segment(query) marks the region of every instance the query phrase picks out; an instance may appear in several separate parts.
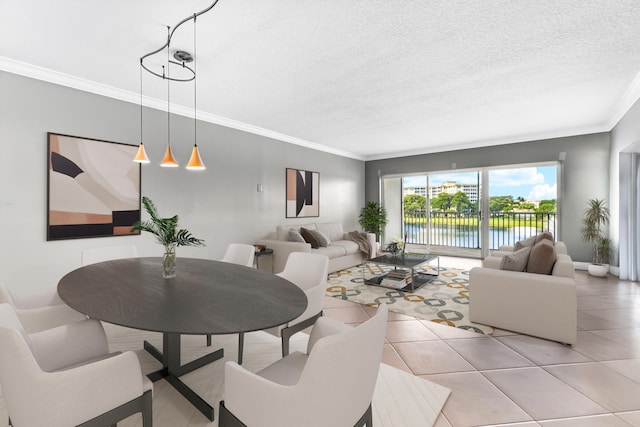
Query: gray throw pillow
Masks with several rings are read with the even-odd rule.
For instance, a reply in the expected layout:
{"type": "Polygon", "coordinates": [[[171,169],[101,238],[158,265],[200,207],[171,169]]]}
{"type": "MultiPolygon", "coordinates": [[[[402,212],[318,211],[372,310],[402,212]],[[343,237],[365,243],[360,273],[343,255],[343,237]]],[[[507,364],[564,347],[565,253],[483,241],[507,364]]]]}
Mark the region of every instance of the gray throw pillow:
{"type": "Polygon", "coordinates": [[[331,242],[328,236],[322,232],[318,230],[310,230],[318,242],[319,246],[322,247],[327,247],[330,243],[331,242]]]}
{"type": "Polygon", "coordinates": [[[291,229],[288,234],[288,240],[291,241],[295,242],[306,243],[305,239],[303,237],[299,231],[291,229]]]}
{"type": "Polygon", "coordinates": [[[545,239],[551,240],[552,244],[554,240],[552,232],[546,231],[537,235],[536,238],[535,243],[537,243],[545,239]]]}
{"type": "Polygon", "coordinates": [[[531,248],[530,246],[526,246],[520,249],[502,257],[499,269],[504,270],[523,272],[527,266],[528,261],[531,248]]]}
{"type": "Polygon", "coordinates": [[[544,274],[549,275],[552,273],[554,264],[555,264],[557,257],[553,242],[547,239],[544,239],[534,245],[531,249],[526,269],[528,273],[544,274]]]}
{"type": "Polygon", "coordinates": [[[521,249],[525,247],[529,247],[533,246],[536,242],[536,240],[537,236],[532,236],[528,238],[517,242],[516,242],[514,246],[514,251],[520,250],[521,249]]]}

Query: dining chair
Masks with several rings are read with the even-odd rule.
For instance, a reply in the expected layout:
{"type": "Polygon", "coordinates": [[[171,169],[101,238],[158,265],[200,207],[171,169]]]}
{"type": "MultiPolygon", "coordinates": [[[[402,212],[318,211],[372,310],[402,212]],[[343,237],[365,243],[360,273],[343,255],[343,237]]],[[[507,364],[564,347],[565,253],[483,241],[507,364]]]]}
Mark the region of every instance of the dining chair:
{"type": "Polygon", "coordinates": [[[292,252],[288,257],[283,271],[277,275],[297,285],[307,296],[308,304],[306,310],[297,318],[283,325],[265,330],[271,334],[282,338],[282,356],[284,357],[289,354],[289,341],[294,334],[313,325],[322,314],[328,271],[329,260],[327,256],[318,254],[299,252],[292,252]]]}
{"type": "Polygon", "coordinates": [[[84,266],[100,262],[118,259],[130,258],[134,258],[138,256],[136,247],[132,244],[128,245],[118,245],[86,248],[81,251],[81,264],[84,266]]]}
{"type": "MultiPolygon", "coordinates": [[[[255,248],[253,245],[234,243],[229,244],[221,261],[245,266],[249,267],[253,267],[255,255],[255,248]]],[[[242,363],[243,338],[244,334],[240,332],[239,339],[239,344],[238,363],[242,363]]],[[[211,335],[207,335],[207,346],[211,346],[211,335]]]]}
{"type": "Polygon", "coordinates": [[[87,319],[84,315],[78,312],[67,305],[60,298],[55,288],[25,295],[14,295],[4,283],[0,280],[0,304],[5,303],[9,304],[15,311],[21,323],[27,332],[35,332],[87,319]]]}
{"type": "Polygon", "coordinates": [[[109,353],[106,335],[100,322],[90,319],[30,334],[25,331],[18,317],[9,304],[0,304],[0,382],[9,417],[9,425],[14,427],[31,426],[64,427],[72,426],[93,427],[115,426],[117,422],[138,412],[142,413],[143,427],[152,427],[152,383],[142,374],[139,361],[135,353],[129,351],[122,353],[109,353]]]}
{"type": "Polygon", "coordinates": [[[221,261],[226,262],[252,267],[253,265],[255,254],[255,248],[253,245],[234,243],[229,244],[223,257],[221,261]]]}
{"type": "Polygon", "coordinates": [[[317,320],[311,332],[306,353],[296,351],[254,374],[232,361],[225,362],[224,400],[219,403],[219,427],[259,426],[264,427],[304,426],[309,427],[334,426],[372,426],[372,400],[381,360],[387,321],[387,306],[383,303],[374,316],[357,327],[351,327],[331,318],[323,317],[317,320]]]}

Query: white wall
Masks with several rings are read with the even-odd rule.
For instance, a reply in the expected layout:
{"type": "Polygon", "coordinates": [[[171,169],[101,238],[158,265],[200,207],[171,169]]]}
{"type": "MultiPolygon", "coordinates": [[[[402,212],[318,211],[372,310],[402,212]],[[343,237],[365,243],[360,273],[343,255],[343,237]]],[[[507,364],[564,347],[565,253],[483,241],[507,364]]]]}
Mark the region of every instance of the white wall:
{"type": "MultiPolygon", "coordinates": [[[[201,122],[198,126],[198,145],[207,167],[205,171],[191,172],[183,168],[167,169],[158,166],[166,144],[166,112],[144,109],[144,143],[152,162],[142,168],[142,194],[152,199],[163,216],[179,214],[182,227],[188,228],[196,237],[206,239],[205,248],[178,248],[178,256],[219,259],[230,242],[252,243],[273,230],[277,224],[341,221],[346,230],[357,229],[359,211],[364,203],[364,162],[321,152],[241,131],[201,122]],[[320,172],[320,218],[285,219],[285,171],[289,167],[320,172]],[[256,184],[263,184],[264,192],[258,193],[256,184]]],[[[139,106],[116,100],[0,71],[0,129],[2,166],[0,170],[0,216],[3,226],[0,248],[0,279],[16,293],[27,293],[56,285],[61,276],[80,265],[80,251],[86,247],[135,243],[140,256],[160,256],[162,251],[150,235],[52,241],[46,242],[47,170],[47,132],[51,132],[137,145],[139,141],[139,106]]],[[[172,148],[179,162],[186,164],[193,142],[193,119],[172,116],[172,148]]]]}
{"type": "MultiPolygon", "coordinates": [[[[634,236],[622,236],[621,233],[628,233],[633,230],[627,217],[630,208],[628,199],[621,200],[621,180],[627,180],[626,185],[622,184],[625,191],[630,188],[629,180],[634,178],[629,176],[629,165],[620,166],[621,154],[625,156],[640,152],[640,102],[636,102],[616,125],[611,132],[610,171],[610,202],[611,218],[609,234],[615,247],[619,249],[620,263],[620,275],[621,279],[638,278],[633,270],[638,270],[638,265],[631,265],[636,262],[630,258],[634,254],[629,252],[634,236]]],[[[625,159],[629,162],[629,156],[625,159]]]]}

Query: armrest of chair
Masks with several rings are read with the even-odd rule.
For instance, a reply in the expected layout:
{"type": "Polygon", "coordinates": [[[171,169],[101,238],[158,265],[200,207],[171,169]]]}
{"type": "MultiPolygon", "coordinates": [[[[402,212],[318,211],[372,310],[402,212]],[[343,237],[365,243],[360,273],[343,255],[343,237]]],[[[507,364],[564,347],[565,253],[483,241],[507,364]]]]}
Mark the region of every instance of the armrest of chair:
{"type": "Polygon", "coordinates": [[[105,332],[100,322],[95,320],[86,320],[34,333],[28,335],[32,352],[41,369],[46,372],[52,372],[108,353],[108,344],[105,332]]]}
{"type": "Polygon", "coordinates": [[[311,353],[313,347],[317,341],[324,337],[337,334],[352,328],[352,327],[334,319],[326,317],[320,317],[315,323],[311,331],[310,337],[308,341],[307,354],[311,353]]]}
{"type": "Polygon", "coordinates": [[[278,273],[283,271],[289,254],[293,252],[311,252],[311,245],[308,243],[285,241],[279,240],[264,239],[256,241],[256,243],[265,245],[273,250],[273,273],[278,273]]]}
{"type": "Polygon", "coordinates": [[[65,304],[58,295],[56,287],[54,288],[33,294],[25,295],[12,295],[16,309],[31,309],[49,306],[61,305],[65,304]]]}
{"type": "Polygon", "coordinates": [[[42,412],[49,417],[62,417],[65,421],[59,425],[77,425],[95,417],[142,395],[145,390],[145,383],[137,355],[130,350],[112,357],[64,371],[44,374],[47,378],[44,382],[49,384],[41,392],[43,397],[39,401],[39,405],[44,405],[42,412]]]}
{"type": "Polygon", "coordinates": [[[15,309],[16,313],[22,324],[24,329],[29,333],[36,332],[84,320],[86,320],[86,316],[74,310],[65,304],[61,305],[46,306],[33,309],[15,309]]]}

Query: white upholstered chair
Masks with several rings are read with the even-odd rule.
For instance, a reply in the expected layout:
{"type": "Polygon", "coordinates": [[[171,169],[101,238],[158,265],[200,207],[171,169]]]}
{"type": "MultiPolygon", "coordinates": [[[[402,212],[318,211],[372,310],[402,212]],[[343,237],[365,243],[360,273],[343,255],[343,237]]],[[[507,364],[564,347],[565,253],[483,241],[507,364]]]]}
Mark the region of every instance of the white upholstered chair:
{"type": "Polygon", "coordinates": [[[328,271],[329,258],[324,255],[299,252],[292,252],[287,259],[284,270],[277,275],[295,284],[305,292],[308,302],[306,310],[297,318],[284,325],[264,330],[271,334],[282,338],[282,353],[283,357],[289,354],[289,341],[292,335],[313,325],[322,314],[328,271]]]}
{"type": "Polygon", "coordinates": [[[252,267],[253,265],[255,254],[255,246],[246,244],[230,243],[221,261],[231,263],[252,267]]]}
{"type": "Polygon", "coordinates": [[[0,304],[0,382],[11,425],[15,427],[30,426],[65,427],[73,426],[94,427],[114,425],[120,420],[138,412],[142,413],[144,427],[152,427],[152,384],[142,373],[137,356],[134,352],[109,353],[105,332],[99,321],[86,320],[30,334],[26,333],[11,306],[7,304],[0,304]]]}
{"type": "Polygon", "coordinates": [[[22,325],[27,332],[35,332],[83,320],[87,317],[74,310],[65,304],[59,297],[56,288],[28,295],[13,295],[3,282],[0,281],[0,304],[5,303],[9,304],[15,311],[22,325]]]}
{"type": "Polygon", "coordinates": [[[257,373],[252,373],[232,361],[226,362],[224,400],[220,402],[219,427],[281,427],[296,426],[315,427],[338,426],[372,426],[372,414],[371,403],[378,375],[385,335],[387,315],[387,305],[382,305],[371,319],[354,328],[327,317],[319,318],[312,329],[306,353],[294,352],[257,373]]]}
{"type": "MultiPolygon", "coordinates": [[[[221,261],[245,266],[249,267],[253,267],[253,264],[255,256],[255,246],[246,244],[230,243],[221,261]]],[[[242,354],[243,350],[244,334],[240,332],[239,337],[239,342],[238,363],[242,364],[242,354]]],[[[211,335],[207,335],[207,346],[211,346],[211,335]]]]}
{"type": "Polygon", "coordinates": [[[81,262],[83,266],[105,261],[128,258],[134,258],[138,256],[136,246],[132,245],[121,245],[86,248],[81,251],[81,262]]]}

